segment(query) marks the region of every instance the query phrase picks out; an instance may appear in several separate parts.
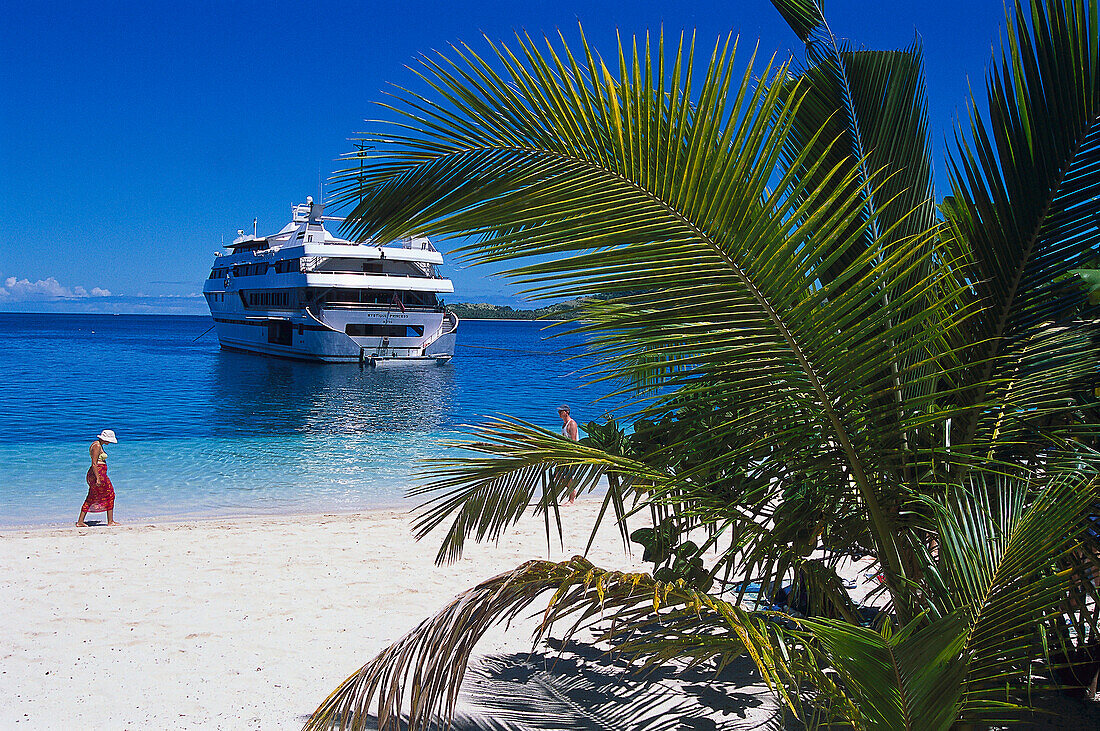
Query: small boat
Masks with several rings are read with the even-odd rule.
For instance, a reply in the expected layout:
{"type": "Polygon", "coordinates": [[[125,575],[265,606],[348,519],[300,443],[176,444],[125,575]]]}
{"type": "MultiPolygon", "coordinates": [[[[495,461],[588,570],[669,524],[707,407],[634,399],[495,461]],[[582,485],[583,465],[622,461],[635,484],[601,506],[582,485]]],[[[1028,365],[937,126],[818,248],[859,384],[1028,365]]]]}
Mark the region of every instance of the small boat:
{"type": "Polygon", "coordinates": [[[439,295],[453,293],[453,283],[438,272],[444,258],[425,237],[384,243],[352,242],[336,237],[325,228],[325,222],[344,219],[323,215],[323,206],[309,197],[306,203],[292,206],[291,222],[274,235],[258,236],[255,219],[251,236],[241,230],[226,252],[218,252],[203,288],[222,348],[304,360],[381,365],[387,363],[446,363],[453,357],[459,319],[446,309],[439,295]]]}

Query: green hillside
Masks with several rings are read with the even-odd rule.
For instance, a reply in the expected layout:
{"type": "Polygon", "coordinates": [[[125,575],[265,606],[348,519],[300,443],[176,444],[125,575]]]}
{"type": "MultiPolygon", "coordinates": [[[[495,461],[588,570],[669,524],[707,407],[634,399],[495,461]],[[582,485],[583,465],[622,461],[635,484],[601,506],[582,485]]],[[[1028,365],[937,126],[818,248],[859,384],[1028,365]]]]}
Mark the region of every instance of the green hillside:
{"type": "Polygon", "coordinates": [[[452,311],[461,319],[512,319],[533,320],[540,319],[557,320],[570,319],[575,313],[581,300],[571,300],[545,307],[528,310],[484,303],[456,303],[448,304],[447,308],[452,311]]]}

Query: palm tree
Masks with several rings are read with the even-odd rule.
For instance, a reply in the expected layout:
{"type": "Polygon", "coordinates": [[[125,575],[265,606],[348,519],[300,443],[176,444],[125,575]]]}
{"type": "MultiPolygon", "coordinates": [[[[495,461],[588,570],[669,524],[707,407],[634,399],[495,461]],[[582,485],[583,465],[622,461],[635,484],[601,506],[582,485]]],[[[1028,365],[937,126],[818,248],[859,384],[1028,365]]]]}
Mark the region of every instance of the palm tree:
{"type": "Polygon", "coordinates": [[[395,727],[410,689],[409,726],[417,729],[450,712],[473,645],[486,628],[552,591],[544,625],[615,617],[608,641],[653,663],[679,658],[724,663],[745,652],[788,705],[803,716],[879,728],[946,728],[956,722],[1013,720],[1024,703],[1018,693],[1052,644],[1097,635],[1094,590],[1080,569],[1093,545],[1083,530],[1096,493],[1093,315],[1069,273],[1095,256],[1100,195],[1100,39],[1094,2],[1037,0],[1011,14],[1007,46],[989,77],[988,122],[975,101],[951,164],[952,194],[934,206],[919,51],[857,51],[837,41],[815,0],[772,0],[807,47],[807,67],[741,61],[737,40],[726,39],[700,64],[693,39],[666,53],[664,36],[619,46],[615,73],[582,37],[577,53],[562,39],[541,49],[526,36],[483,57],[466,46],[422,63],[426,94],[398,91],[394,124],[362,140],[375,148],[338,178],[338,196],[353,207],[347,234],[387,239],[411,233],[474,235],[473,262],[514,262],[511,274],[537,297],[592,296],[576,325],[601,359],[592,377],[612,379],[637,397],[640,439],[631,446],[619,437],[574,444],[525,422],[501,418],[476,430],[465,455],[437,463],[419,531],[451,521],[439,559],[458,557],[466,538],[494,538],[526,512],[553,512],[569,482],[588,490],[609,479],[603,512],[622,526],[631,513],[645,509],[675,530],[706,527],[717,551],[710,570],[663,577],[605,571],[584,560],[531,562],[474,588],[348,678],[315,713],[307,728],[361,728],[373,698],[380,727],[395,727]],[[813,600],[814,617],[793,622],[740,605],[738,592],[708,592],[708,581],[724,573],[758,577],[767,584],[792,576],[813,600]],[[885,579],[880,618],[866,627],[835,571],[841,556],[873,554],[885,579]]]}

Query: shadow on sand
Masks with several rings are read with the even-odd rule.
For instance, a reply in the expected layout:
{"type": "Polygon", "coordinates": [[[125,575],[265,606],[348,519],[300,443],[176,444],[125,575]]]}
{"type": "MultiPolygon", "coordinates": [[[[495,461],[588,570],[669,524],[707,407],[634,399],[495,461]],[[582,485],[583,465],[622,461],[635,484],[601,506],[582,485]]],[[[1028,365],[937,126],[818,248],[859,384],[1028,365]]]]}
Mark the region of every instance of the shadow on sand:
{"type": "Polygon", "coordinates": [[[754,729],[769,731],[792,731],[803,727],[789,718],[785,723],[782,711],[747,658],[740,658],[717,675],[700,668],[681,669],[664,666],[643,672],[622,658],[581,642],[549,640],[546,650],[484,657],[469,667],[451,729],[458,731],[518,731],[525,728],[549,731],[584,729],[650,731],[734,731],[754,729]]]}

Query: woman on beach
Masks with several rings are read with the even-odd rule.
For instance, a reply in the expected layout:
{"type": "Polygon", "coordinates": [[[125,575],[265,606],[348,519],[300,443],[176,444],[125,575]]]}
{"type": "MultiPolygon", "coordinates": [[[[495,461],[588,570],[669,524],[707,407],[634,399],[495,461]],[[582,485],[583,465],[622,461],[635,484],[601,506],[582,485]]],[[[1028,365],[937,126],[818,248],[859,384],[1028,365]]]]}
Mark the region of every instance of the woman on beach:
{"type": "Polygon", "coordinates": [[[89,447],[91,464],[86,476],[86,480],[89,489],[87,498],[82,506],[76,526],[86,527],[85,518],[88,512],[107,512],[107,526],[118,525],[113,519],[114,495],[113,486],[107,474],[107,455],[104,448],[107,443],[118,443],[113,430],[105,429],[89,447]]]}

